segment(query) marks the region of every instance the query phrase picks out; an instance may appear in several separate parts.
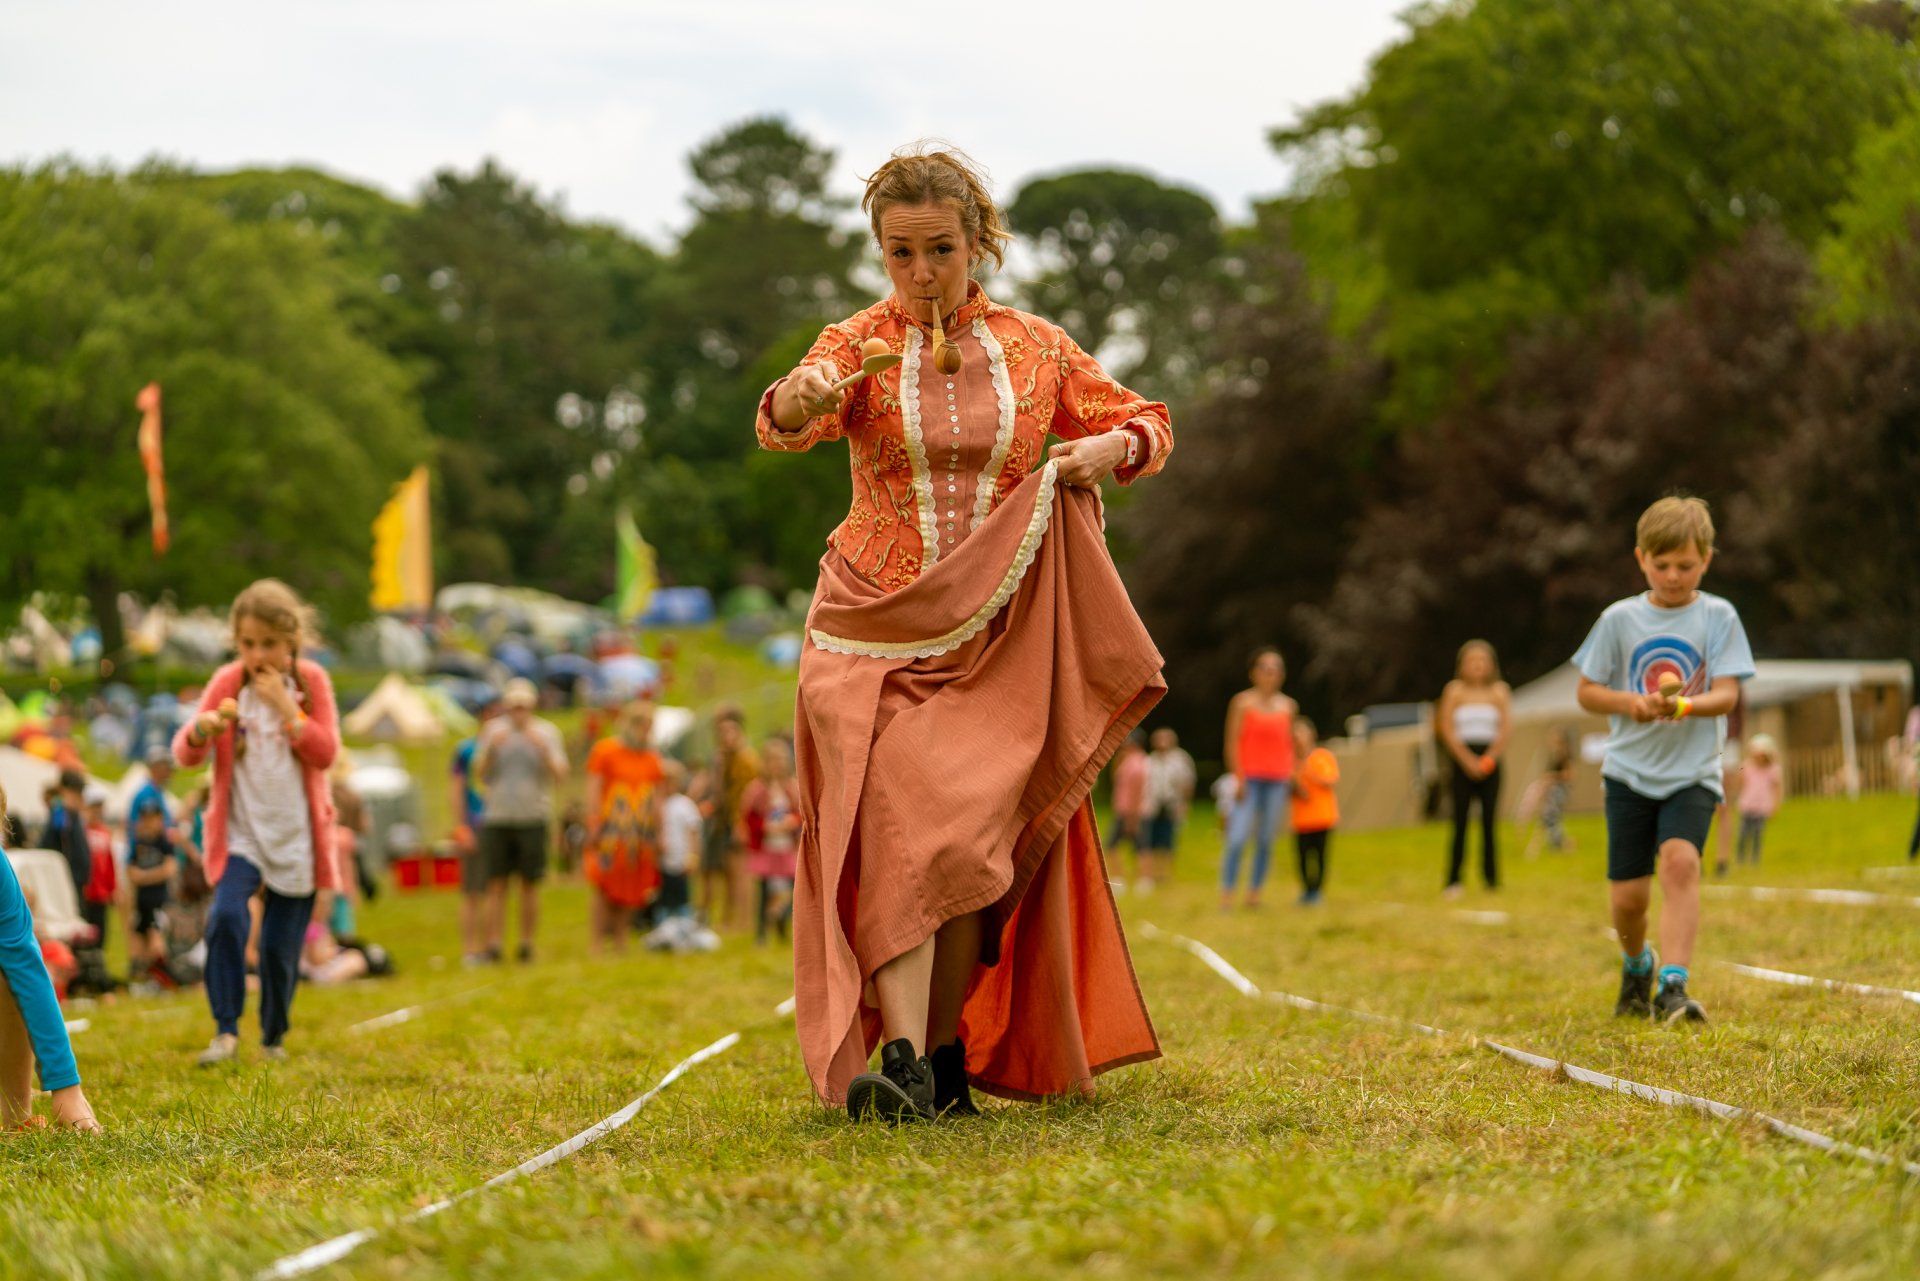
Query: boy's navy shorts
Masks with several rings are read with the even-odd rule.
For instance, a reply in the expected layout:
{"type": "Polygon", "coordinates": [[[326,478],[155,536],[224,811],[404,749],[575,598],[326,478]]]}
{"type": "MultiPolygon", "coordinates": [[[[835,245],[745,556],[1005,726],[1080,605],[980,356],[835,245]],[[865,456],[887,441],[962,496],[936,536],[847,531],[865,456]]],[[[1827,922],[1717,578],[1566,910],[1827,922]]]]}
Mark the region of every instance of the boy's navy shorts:
{"type": "Polygon", "coordinates": [[[1704,785],[1695,784],[1661,800],[1646,797],[1619,781],[1604,778],[1605,812],[1608,832],[1608,880],[1627,881],[1654,875],[1660,847],[1669,840],[1690,842],[1698,853],[1705,848],[1714,812],[1722,799],[1704,785]]]}

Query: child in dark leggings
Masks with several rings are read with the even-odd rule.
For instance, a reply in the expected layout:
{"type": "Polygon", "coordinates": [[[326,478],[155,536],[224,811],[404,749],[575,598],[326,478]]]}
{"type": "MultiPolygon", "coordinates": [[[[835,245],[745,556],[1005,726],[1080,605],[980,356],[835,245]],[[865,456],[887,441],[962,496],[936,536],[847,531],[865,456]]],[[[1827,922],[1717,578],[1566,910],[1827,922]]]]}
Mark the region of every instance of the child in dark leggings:
{"type": "Polygon", "coordinates": [[[1301,904],[1308,906],[1318,904],[1322,898],[1330,833],[1339,820],[1336,788],[1339,778],[1338,762],[1332,752],[1318,745],[1316,727],[1308,717],[1298,714],[1293,721],[1297,763],[1291,801],[1291,822],[1295,835],[1302,888],[1301,904]]]}
{"type": "Polygon", "coordinates": [[[1452,832],[1445,894],[1453,898],[1462,892],[1470,806],[1479,804],[1482,845],[1482,873],[1487,888],[1497,888],[1499,879],[1495,827],[1501,779],[1500,763],[1509,733],[1510,688],[1500,678],[1495,652],[1488,642],[1475,639],[1462,646],[1457,656],[1456,676],[1444,689],[1436,714],[1440,738],[1452,759],[1452,832]]]}

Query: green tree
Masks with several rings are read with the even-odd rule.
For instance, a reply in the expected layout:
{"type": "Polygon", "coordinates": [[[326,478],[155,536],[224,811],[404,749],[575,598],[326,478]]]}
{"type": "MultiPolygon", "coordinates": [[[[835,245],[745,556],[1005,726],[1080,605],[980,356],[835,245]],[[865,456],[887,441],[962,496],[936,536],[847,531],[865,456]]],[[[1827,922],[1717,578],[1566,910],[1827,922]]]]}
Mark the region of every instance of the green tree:
{"type": "Polygon", "coordinates": [[[696,461],[738,460],[751,448],[750,417],[762,388],[743,379],[770,347],[799,328],[818,329],[852,311],[857,294],[852,278],[862,245],[835,222],[847,203],[831,195],[825,183],[834,157],[776,119],[752,119],[729,127],[697,148],[687,161],[698,186],[690,199],[697,216],[664,266],[653,296],[655,311],[644,354],[653,393],[653,448],[696,461]]]}
{"type": "Polygon", "coordinates": [[[731,126],[703,144],[688,159],[696,182],[694,222],[663,264],[650,296],[648,328],[638,354],[647,404],[646,447],[623,463],[615,488],[634,497],[640,529],[659,551],[664,575],[717,584],[745,579],[783,586],[810,580],[827,533],[846,508],[845,458],[837,449],[819,450],[819,457],[759,459],[750,424],[765,386],[792,367],[821,328],[860,306],[855,273],[865,242],[836,223],[847,204],[826,187],[834,156],[777,119],[753,119],[731,126]],[[722,543],[685,518],[688,511],[710,512],[725,534],[722,543]]]}
{"type": "MultiPolygon", "coordinates": [[[[1139,484],[1135,500],[1115,516],[1116,531],[1134,551],[1122,563],[1133,596],[1171,667],[1181,673],[1163,710],[1201,755],[1217,752],[1225,702],[1245,682],[1247,654],[1259,644],[1281,645],[1298,677],[1304,667],[1303,606],[1322,599],[1340,572],[1339,552],[1359,518],[1372,447],[1368,425],[1378,393],[1381,371],[1363,346],[1340,339],[1331,331],[1328,302],[1315,294],[1280,211],[1271,207],[1241,241],[1242,295],[1223,312],[1217,361],[1208,392],[1174,420],[1177,448],[1166,471],[1139,484]]],[[[1327,711],[1325,679],[1305,690],[1297,680],[1290,687],[1315,714],[1327,711]]]]}
{"type": "Polygon", "coordinates": [[[121,177],[62,163],[0,175],[0,392],[0,565],[0,598],[11,606],[38,589],[87,598],[111,653],[121,648],[118,592],[172,593],[186,604],[217,604],[261,574],[282,576],[341,622],[366,614],[373,517],[396,481],[427,454],[427,441],[403,371],[344,320],[332,270],[314,241],[283,225],[238,223],[163,171],[121,177]],[[148,497],[136,445],[135,393],[156,379],[164,387],[166,471],[173,543],[164,559],[150,551],[148,497]]]}
{"type": "Polygon", "coordinates": [[[1825,231],[1831,205],[1845,193],[1856,146],[1864,134],[1910,109],[1912,53],[1827,0],[1625,0],[1601,5],[1562,0],[1483,0],[1416,8],[1407,38],[1376,58],[1366,85],[1352,97],[1322,106],[1273,140],[1303,166],[1302,194],[1352,199],[1357,229],[1389,281],[1385,340],[1398,368],[1401,419],[1418,420],[1449,398],[1461,368],[1491,374],[1509,333],[1533,317],[1580,308],[1616,274],[1630,275],[1657,292],[1678,287],[1704,253],[1736,241],[1758,221],[1777,223],[1803,241],[1825,231]]]}
{"type": "MultiPolygon", "coordinates": [[[[274,224],[318,247],[334,272],[334,286],[343,313],[369,342],[395,354],[431,320],[431,302],[418,291],[404,290],[398,244],[401,230],[415,215],[415,207],[376,189],[304,166],[279,169],[255,168],[212,174],[183,171],[161,175],[183,184],[190,192],[213,202],[237,222],[274,224]]],[[[421,373],[415,361],[411,373],[417,383],[421,373]]]]}
{"type": "Polygon", "coordinates": [[[1676,489],[1706,498],[1715,508],[1721,543],[1708,587],[1738,604],[1757,647],[1776,654],[1784,608],[1807,584],[1789,579],[1775,549],[1803,541],[1808,550],[1857,546],[1849,531],[1879,525],[1865,515],[1830,527],[1755,519],[1760,508],[1798,509],[1777,484],[1755,484],[1755,467],[1792,439],[1796,422],[1832,422],[1838,402],[1807,388],[1837,389],[1845,380],[1812,377],[1828,359],[1804,320],[1811,274],[1805,250],[1778,229],[1764,228],[1703,264],[1680,294],[1654,298],[1624,283],[1578,317],[1548,317],[1515,337],[1506,369],[1492,391],[1395,440],[1345,549],[1337,582],[1300,614],[1314,651],[1306,675],[1329,683],[1344,708],[1375,701],[1433,697],[1451,672],[1455,647],[1472,636],[1489,638],[1516,683],[1565,663],[1603,606],[1642,585],[1630,555],[1634,523],[1649,503],[1676,489]]]}
{"type": "Polygon", "coordinates": [[[1103,350],[1116,338],[1127,350],[1114,372],[1123,378],[1194,377],[1198,351],[1217,305],[1222,234],[1218,213],[1206,196],[1138,172],[1105,169],[1076,171],[1028,181],[1008,206],[1009,220],[1037,257],[1039,274],[1022,289],[1032,307],[1065,327],[1088,350],[1103,350]]]}
{"type": "Polygon", "coordinates": [[[469,176],[443,170],[424,189],[417,212],[397,228],[398,291],[414,302],[412,327],[396,339],[399,353],[419,370],[427,419],[438,441],[441,475],[438,567],[443,576],[529,583],[565,592],[591,591],[553,519],[586,477],[604,480],[639,443],[643,408],[632,351],[653,256],[645,247],[606,228],[580,228],[491,161],[469,176]]]}
{"type": "Polygon", "coordinates": [[[1913,273],[1888,269],[1896,258],[1914,253],[1920,227],[1920,112],[1913,112],[1867,138],[1860,147],[1852,189],[1834,212],[1835,230],[1820,243],[1819,264],[1830,289],[1830,310],[1837,321],[1855,322],[1871,317],[1888,318],[1902,309],[1897,287],[1913,282],[1913,273]]]}

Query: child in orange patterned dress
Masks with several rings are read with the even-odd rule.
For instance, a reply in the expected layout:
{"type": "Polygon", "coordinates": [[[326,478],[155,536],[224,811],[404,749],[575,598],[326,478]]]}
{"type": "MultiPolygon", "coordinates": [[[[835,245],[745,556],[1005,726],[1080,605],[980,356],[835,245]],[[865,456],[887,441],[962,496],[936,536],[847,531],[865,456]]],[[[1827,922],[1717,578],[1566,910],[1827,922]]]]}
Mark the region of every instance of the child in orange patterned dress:
{"type": "Polygon", "coordinates": [[[584,868],[587,880],[594,888],[590,951],[597,956],[603,943],[611,942],[616,951],[624,951],[629,924],[634,913],[651,902],[661,884],[658,866],[659,786],[664,774],[661,759],[650,745],[654,708],[650,702],[636,700],[622,711],[619,733],[597,742],[588,757],[588,830],[584,868]]]}

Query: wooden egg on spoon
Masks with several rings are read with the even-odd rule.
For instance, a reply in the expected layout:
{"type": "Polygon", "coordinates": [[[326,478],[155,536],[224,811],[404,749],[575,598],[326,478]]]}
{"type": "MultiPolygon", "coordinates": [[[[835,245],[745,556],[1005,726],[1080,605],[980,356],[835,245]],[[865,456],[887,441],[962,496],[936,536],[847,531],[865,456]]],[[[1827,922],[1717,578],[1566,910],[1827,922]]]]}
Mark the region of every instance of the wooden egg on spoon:
{"type": "Polygon", "coordinates": [[[861,348],[861,366],[857,371],[835,382],[830,389],[832,393],[846,390],[864,378],[875,375],[900,363],[903,357],[892,352],[885,340],[875,337],[865,341],[861,348]]]}

